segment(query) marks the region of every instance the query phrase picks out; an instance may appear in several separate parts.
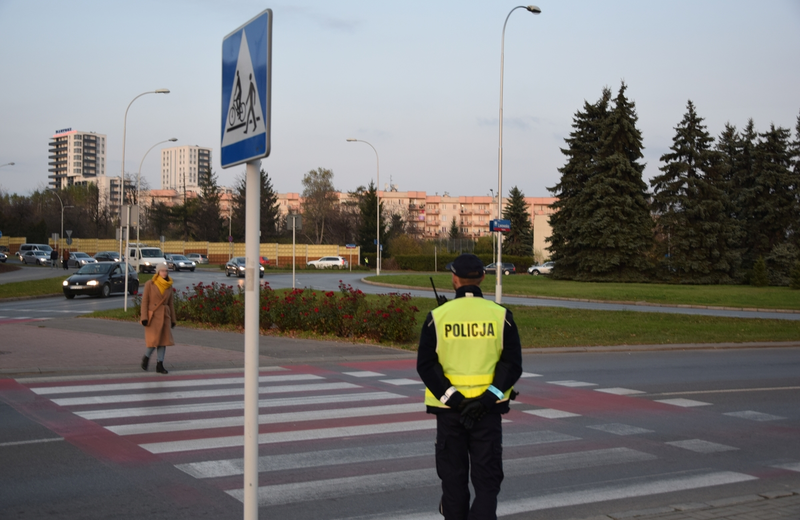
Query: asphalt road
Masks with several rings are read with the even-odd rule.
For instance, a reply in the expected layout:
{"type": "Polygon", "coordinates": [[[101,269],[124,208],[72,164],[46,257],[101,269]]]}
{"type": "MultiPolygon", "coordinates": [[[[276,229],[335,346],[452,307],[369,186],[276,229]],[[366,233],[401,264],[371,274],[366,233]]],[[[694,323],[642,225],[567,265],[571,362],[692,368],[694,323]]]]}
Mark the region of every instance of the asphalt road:
{"type": "MultiPolygon", "coordinates": [[[[552,307],[574,308],[594,310],[649,312],[730,317],[795,320],[800,320],[800,313],[757,312],[714,309],[703,309],[585,302],[524,298],[504,296],[504,304],[552,307]]],[[[340,280],[366,293],[375,294],[396,291],[408,292],[414,296],[432,298],[432,291],[395,289],[367,284],[360,280],[368,274],[362,271],[311,271],[301,270],[296,272],[294,286],[301,288],[305,287],[327,291],[338,291],[340,280]]],[[[48,317],[45,311],[52,310],[54,317],[67,312],[89,312],[99,309],[122,307],[123,303],[122,295],[116,295],[106,301],[99,301],[95,298],[79,297],[67,304],[57,302],[58,298],[39,300],[35,306],[42,317],[48,317]]],[[[243,278],[226,277],[224,271],[213,268],[201,268],[193,272],[183,271],[171,274],[177,288],[182,289],[200,282],[207,283],[215,282],[233,284],[243,284],[243,278]]],[[[54,269],[30,266],[18,271],[0,275],[0,283],[64,275],[63,269],[59,274],[54,269]]],[[[273,289],[293,287],[292,273],[273,273],[268,271],[262,281],[268,281],[273,289]]],[[[1,302],[0,307],[0,316],[14,317],[27,315],[30,305],[17,302],[1,302]]],[[[386,283],[391,283],[391,274],[383,276],[386,283]]]]}
{"type": "MultiPolygon", "coordinates": [[[[505,479],[499,509],[501,518],[559,520],[701,502],[768,491],[800,489],[800,349],[774,349],[525,355],[525,376],[516,387],[522,393],[504,422],[505,479]]],[[[125,377],[110,374],[92,378],[0,380],[0,517],[22,520],[52,516],[67,520],[93,518],[242,518],[241,382],[241,373],[212,373],[125,377]]],[[[261,518],[436,520],[439,493],[433,458],[433,423],[421,410],[422,389],[412,359],[360,362],[334,361],[262,368],[259,496],[261,518]]]]}

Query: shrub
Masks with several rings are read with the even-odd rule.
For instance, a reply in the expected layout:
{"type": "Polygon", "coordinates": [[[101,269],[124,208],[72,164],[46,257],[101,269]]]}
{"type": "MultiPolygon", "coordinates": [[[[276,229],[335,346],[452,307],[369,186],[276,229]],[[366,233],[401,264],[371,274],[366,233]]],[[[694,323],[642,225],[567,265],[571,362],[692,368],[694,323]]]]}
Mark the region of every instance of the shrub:
{"type": "Polygon", "coordinates": [[[789,285],[791,289],[800,290],[800,261],[796,261],[790,273],[790,281],[789,285]]]}
{"type": "Polygon", "coordinates": [[[759,257],[755,263],[752,272],[750,282],[751,285],[761,287],[769,285],[769,276],[767,268],[766,263],[763,257],[759,257]]]}

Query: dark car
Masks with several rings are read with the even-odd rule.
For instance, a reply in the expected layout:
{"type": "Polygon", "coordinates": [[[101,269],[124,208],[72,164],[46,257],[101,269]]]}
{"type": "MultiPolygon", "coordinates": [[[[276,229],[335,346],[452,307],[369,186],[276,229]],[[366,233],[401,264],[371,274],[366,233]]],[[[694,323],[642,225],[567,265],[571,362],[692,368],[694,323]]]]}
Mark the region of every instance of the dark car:
{"type": "MultiPolygon", "coordinates": [[[[74,274],[62,282],[63,291],[66,298],[71,299],[78,295],[88,295],[106,297],[115,292],[125,292],[124,263],[97,262],[83,266],[74,274]]],[[[129,265],[128,276],[128,291],[132,296],[138,292],[139,283],[138,276],[133,267],[129,265]]]]}
{"type": "MultiPolygon", "coordinates": [[[[516,274],[516,269],[514,263],[505,263],[505,261],[502,265],[502,271],[504,275],[516,274]]],[[[485,274],[496,274],[497,270],[497,263],[491,263],[485,267],[485,274]]]]}
{"type": "MultiPolygon", "coordinates": [[[[231,276],[232,274],[238,277],[242,277],[245,276],[245,268],[246,262],[245,257],[234,257],[226,264],[225,268],[226,272],[226,276],[231,276]]],[[[263,265],[260,265],[260,273],[259,275],[262,279],[264,275],[264,269],[263,265]]]]}
{"type": "Polygon", "coordinates": [[[189,259],[183,255],[177,254],[170,254],[166,256],[167,264],[168,268],[177,271],[183,270],[185,269],[194,272],[196,267],[195,262],[189,259]]]}
{"type": "Polygon", "coordinates": [[[4,252],[0,252],[0,262],[5,263],[7,259],[7,254],[4,252]]]}
{"type": "Polygon", "coordinates": [[[105,251],[103,252],[99,252],[93,256],[97,262],[117,262],[121,261],[119,252],[111,251],[105,251]]]}

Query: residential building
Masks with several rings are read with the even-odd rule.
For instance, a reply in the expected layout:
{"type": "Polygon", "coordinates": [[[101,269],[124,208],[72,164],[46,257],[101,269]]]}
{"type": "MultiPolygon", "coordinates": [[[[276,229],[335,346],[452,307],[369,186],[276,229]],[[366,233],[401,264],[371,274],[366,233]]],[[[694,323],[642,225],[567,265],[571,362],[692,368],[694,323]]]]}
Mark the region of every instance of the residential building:
{"type": "MultiPolygon", "coordinates": [[[[490,234],[489,227],[490,220],[497,218],[497,197],[488,196],[452,196],[446,192],[442,195],[429,195],[422,191],[399,191],[392,185],[387,191],[379,191],[379,196],[384,209],[384,216],[395,214],[401,215],[406,223],[406,231],[409,235],[427,239],[448,237],[454,218],[462,235],[467,238],[478,238],[490,234]]],[[[535,251],[544,252],[547,246],[546,239],[552,232],[548,217],[554,212],[552,205],[556,199],[551,197],[525,197],[534,235],[533,246],[535,251]]],[[[281,215],[302,211],[302,196],[298,193],[278,193],[279,210],[281,215]]],[[[340,203],[344,203],[350,195],[346,193],[336,192],[340,203]]],[[[503,205],[507,205],[508,199],[503,197],[503,205]]]]}
{"type": "Polygon", "coordinates": [[[197,146],[191,146],[187,145],[168,148],[163,149],[161,153],[161,190],[175,190],[180,193],[191,192],[199,194],[202,190],[200,186],[206,175],[210,174],[211,162],[211,149],[197,146]]]}
{"type": "Polygon", "coordinates": [[[50,139],[49,146],[49,188],[62,189],[74,185],[85,185],[91,182],[97,183],[97,179],[106,175],[106,135],[92,132],[84,132],[68,128],[57,131],[50,139]]]}

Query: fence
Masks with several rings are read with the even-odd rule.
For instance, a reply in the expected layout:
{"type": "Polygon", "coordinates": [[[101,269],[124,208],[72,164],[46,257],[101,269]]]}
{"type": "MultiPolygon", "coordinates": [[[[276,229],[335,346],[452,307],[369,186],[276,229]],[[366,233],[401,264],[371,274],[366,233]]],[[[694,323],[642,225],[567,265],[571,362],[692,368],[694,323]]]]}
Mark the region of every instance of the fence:
{"type": "MultiPolygon", "coordinates": [[[[171,241],[141,240],[142,244],[161,248],[165,253],[182,254],[196,253],[208,255],[210,264],[225,264],[232,256],[245,256],[245,243],[219,243],[184,241],[171,241]]],[[[359,265],[361,257],[360,247],[350,248],[337,245],[318,245],[296,244],[295,265],[304,265],[309,261],[318,259],[324,256],[343,256],[350,264],[359,265]]],[[[65,240],[61,240],[62,246],[72,251],[80,251],[92,255],[102,251],[119,251],[119,241],[114,239],[94,239],[74,238],[71,245],[67,246],[65,240]]],[[[265,243],[260,245],[260,255],[267,258],[270,265],[279,267],[292,265],[292,244],[265,243]]],[[[9,247],[9,254],[14,254],[25,241],[25,237],[0,237],[0,244],[9,247]]],[[[51,239],[47,242],[54,248],[58,245],[51,239]]]]}

